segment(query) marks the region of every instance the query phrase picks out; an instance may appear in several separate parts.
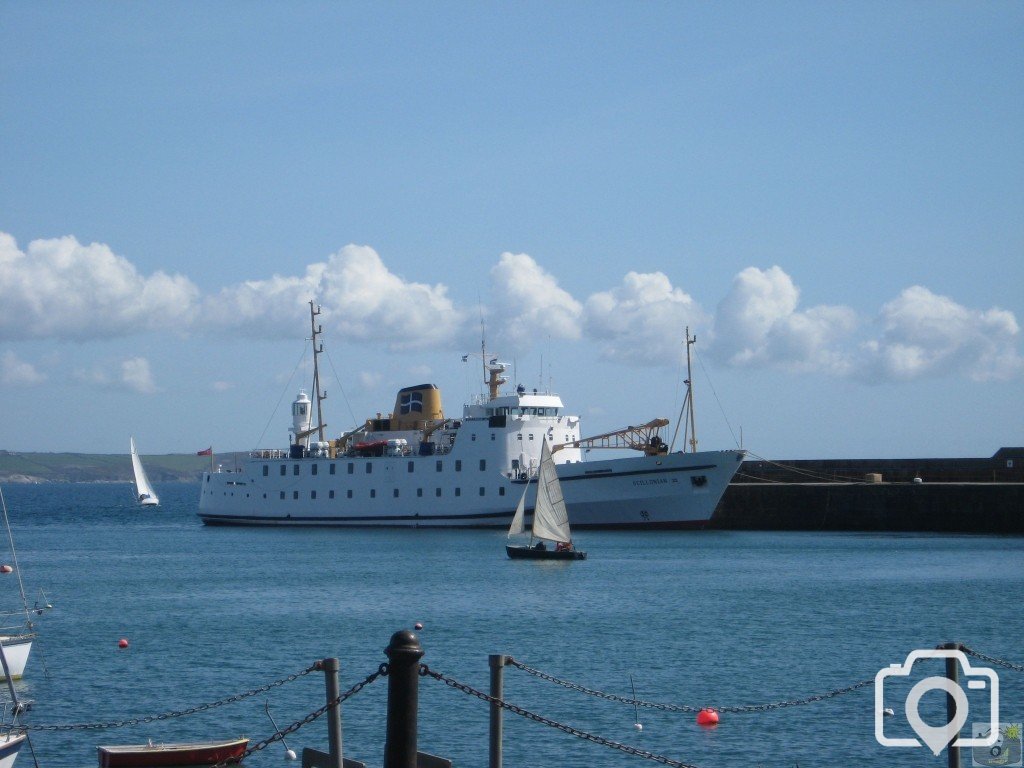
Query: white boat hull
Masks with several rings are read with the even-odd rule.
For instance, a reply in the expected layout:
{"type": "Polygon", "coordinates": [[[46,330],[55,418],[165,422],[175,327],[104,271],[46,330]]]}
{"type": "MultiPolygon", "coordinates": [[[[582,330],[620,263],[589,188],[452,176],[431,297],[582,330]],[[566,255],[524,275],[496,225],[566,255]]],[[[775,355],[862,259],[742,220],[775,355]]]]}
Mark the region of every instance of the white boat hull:
{"type": "Polygon", "coordinates": [[[7,733],[0,736],[0,768],[12,768],[21,748],[26,740],[26,735],[23,733],[7,733]]]}
{"type": "MultiPolygon", "coordinates": [[[[22,678],[26,667],[35,635],[0,635],[0,642],[11,678],[15,680],[22,678]]],[[[2,667],[0,667],[0,681],[6,680],[2,667]]]]}
{"type": "MultiPolygon", "coordinates": [[[[356,458],[250,458],[238,470],[205,473],[199,503],[199,517],[209,525],[449,527],[508,527],[525,482],[487,468],[487,453],[476,452],[461,461],[456,451],[446,455],[356,458]]],[[[709,520],[744,455],[741,450],[670,454],[558,464],[557,468],[572,528],[684,529],[701,527],[709,520]]],[[[532,487],[527,495],[527,510],[532,509],[532,487]]],[[[491,466],[503,466],[500,456],[491,466]]]]}

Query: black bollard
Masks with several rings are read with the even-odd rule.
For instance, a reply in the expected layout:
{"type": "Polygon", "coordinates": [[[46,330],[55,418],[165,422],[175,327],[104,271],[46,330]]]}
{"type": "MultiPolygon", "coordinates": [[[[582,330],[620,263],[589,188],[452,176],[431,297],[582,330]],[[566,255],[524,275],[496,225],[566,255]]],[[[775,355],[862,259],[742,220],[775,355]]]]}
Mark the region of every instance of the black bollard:
{"type": "MultiPolygon", "coordinates": [[[[501,706],[491,702],[490,709],[489,764],[489,768],[502,768],[503,756],[503,734],[502,711],[501,706]]],[[[507,664],[508,656],[491,654],[489,658],[490,676],[490,696],[496,699],[503,699],[503,667],[507,664]]]]}
{"type": "Polygon", "coordinates": [[[390,643],[385,652],[389,660],[387,720],[384,768],[417,768],[417,736],[419,661],[423,654],[417,637],[411,630],[400,630],[392,635],[390,643]]]}
{"type": "MultiPolygon", "coordinates": [[[[948,768],[961,768],[961,752],[960,747],[954,747],[953,743],[959,738],[959,733],[956,733],[947,745],[947,760],[948,768]]],[[[946,676],[954,685],[959,686],[958,675],[958,661],[954,658],[945,658],[946,676]]],[[[946,693],[948,723],[954,722],[957,715],[957,709],[956,702],[952,695],[946,693]]],[[[941,647],[948,650],[962,650],[960,643],[948,642],[941,647]]]]}

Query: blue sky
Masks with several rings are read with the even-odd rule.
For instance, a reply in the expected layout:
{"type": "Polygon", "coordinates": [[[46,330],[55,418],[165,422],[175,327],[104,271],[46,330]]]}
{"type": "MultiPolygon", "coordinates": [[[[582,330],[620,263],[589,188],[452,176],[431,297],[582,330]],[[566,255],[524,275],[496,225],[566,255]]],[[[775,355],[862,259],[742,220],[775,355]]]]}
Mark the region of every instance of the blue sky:
{"type": "Polygon", "coordinates": [[[591,434],[679,412],[683,327],[697,333],[698,435],[702,449],[743,446],[767,458],[981,456],[1024,441],[1024,6],[1017,2],[852,3],[26,3],[0,3],[0,449],[124,453],[131,433],[144,453],[277,447],[286,440],[287,404],[308,380],[306,300],[319,300],[328,352],[328,431],[339,432],[392,405],[396,388],[429,380],[441,385],[449,416],[481,388],[479,368],[460,359],[479,348],[482,315],[489,349],[515,365],[515,380],[557,391],[591,434]]]}

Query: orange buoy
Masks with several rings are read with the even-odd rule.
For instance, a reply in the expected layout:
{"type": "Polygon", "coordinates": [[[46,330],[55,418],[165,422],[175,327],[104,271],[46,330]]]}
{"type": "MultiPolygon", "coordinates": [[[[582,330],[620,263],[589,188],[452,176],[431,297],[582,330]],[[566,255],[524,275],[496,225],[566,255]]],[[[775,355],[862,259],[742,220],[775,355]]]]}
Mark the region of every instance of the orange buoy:
{"type": "Polygon", "coordinates": [[[128,648],[129,644],[128,640],[124,638],[119,639],[117,644],[119,649],[124,649],[128,648]]]}
{"type": "Polygon", "coordinates": [[[698,712],[696,720],[699,725],[706,726],[713,726],[719,724],[719,714],[714,708],[705,708],[698,712]]]}

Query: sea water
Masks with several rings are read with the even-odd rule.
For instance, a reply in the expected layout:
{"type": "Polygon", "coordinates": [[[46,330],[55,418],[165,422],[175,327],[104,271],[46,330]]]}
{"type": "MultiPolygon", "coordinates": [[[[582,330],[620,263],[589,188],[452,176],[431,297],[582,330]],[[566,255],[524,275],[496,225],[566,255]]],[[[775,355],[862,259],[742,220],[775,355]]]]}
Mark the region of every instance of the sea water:
{"type": "MultiPolygon", "coordinates": [[[[342,691],[376,671],[393,632],[415,627],[429,668],[485,692],[489,685],[488,654],[501,654],[582,686],[629,698],[631,677],[640,700],[692,706],[736,706],[800,700],[874,678],[881,668],[904,661],[908,653],[953,639],[997,658],[1024,662],[1024,539],[1011,537],[880,534],[726,532],[584,532],[578,539],[590,558],[572,563],[509,561],[501,531],[204,528],[197,517],[198,484],[159,484],[160,508],[136,507],[129,485],[44,485],[3,487],[29,602],[54,605],[36,620],[39,635],[18,694],[35,702],[23,721],[33,724],[111,723],[197,707],[280,680],[327,656],[340,658],[342,691]]],[[[704,768],[750,766],[946,765],[927,749],[882,747],[874,732],[875,685],[820,702],[742,714],[724,713],[717,728],[698,727],[694,715],[641,709],[568,690],[509,667],[504,674],[504,699],[555,722],[704,768]]],[[[325,703],[324,676],[317,671],[264,693],[192,715],[128,727],[31,732],[35,757],[43,768],[95,766],[97,745],[268,736],[275,732],[264,707],[284,729],[325,703]]],[[[467,767],[488,765],[488,704],[430,678],[420,678],[419,748],[467,767]]],[[[651,763],[505,712],[504,766],[639,766],[651,763]]],[[[377,767],[383,763],[387,681],[380,678],[343,704],[344,754],[377,767]]],[[[1001,721],[1024,721],[1024,673],[993,667],[998,672],[1001,721]]],[[[904,706],[910,676],[890,679],[884,704],[896,711],[884,724],[887,737],[912,736],[904,706]]],[[[286,737],[290,749],[327,748],[325,717],[286,737]]],[[[964,735],[988,716],[989,692],[972,690],[964,735]]],[[[945,694],[933,689],[921,699],[920,714],[931,724],[943,721],[945,694]]],[[[284,764],[286,748],[277,742],[245,761],[258,768],[284,764]]],[[[0,577],[0,595],[7,610],[19,606],[14,574],[0,577]]],[[[17,759],[22,768],[33,764],[27,748],[17,759]]],[[[941,660],[923,674],[943,674],[941,660]]]]}

